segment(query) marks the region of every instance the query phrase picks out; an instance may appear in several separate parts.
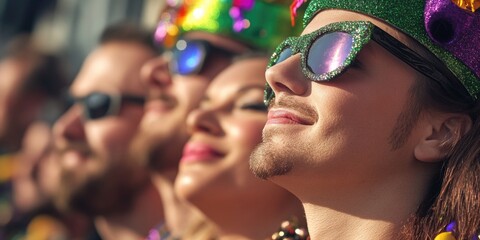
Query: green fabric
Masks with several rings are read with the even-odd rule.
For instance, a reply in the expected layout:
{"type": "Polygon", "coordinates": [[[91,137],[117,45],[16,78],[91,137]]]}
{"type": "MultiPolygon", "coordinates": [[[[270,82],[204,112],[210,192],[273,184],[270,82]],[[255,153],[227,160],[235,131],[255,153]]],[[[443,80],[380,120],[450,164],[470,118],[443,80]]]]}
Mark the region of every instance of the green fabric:
{"type": "Polygon", "coordinates": [[[340,9],[353,11],[368,15],[382,20],[394,26],[420,43],[428,49],[441,60],[462,83],[473,98],[478,98],[480,94],[480,81],[470,69],[463,63],[447,51],[433,43],[428,36],[424,26],[424,12],[425,0],[404,0],[400,1],[384,0],[311,0],[305,13],[303,25],[306,26],[319,11],[330,9],[340,9]]]}

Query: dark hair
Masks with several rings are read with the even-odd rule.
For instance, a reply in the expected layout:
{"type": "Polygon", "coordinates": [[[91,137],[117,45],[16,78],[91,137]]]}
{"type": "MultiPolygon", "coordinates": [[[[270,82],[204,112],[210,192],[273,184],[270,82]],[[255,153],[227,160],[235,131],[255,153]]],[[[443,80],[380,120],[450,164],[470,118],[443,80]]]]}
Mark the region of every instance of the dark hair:
{"type": "Polygon", "coordinates": [[[17,151],[21,145],[21,140],[28,125],[37,120],[52,124],[60,114],[64,107],[65,103],[62,95],[68,84],[68,80],[63,63],[60,57],[54,54],[43,52],[33,41],[28,35],[14,37],[2,50],[1,62],[13,62],[21,67],[22,75],[17,88],[13,90],[19,93],[15,100],[12,102],[14,105],[28,102],[36,109],[20,109],[14,110],[19,112],[26,111],[31,111],[36,114],[20,119],[13,119],[14,124],[10,125],[8,132],[2,134],[0,141],[3,147],[9,151],[17,151]],[[35,100],[35,104],[31,103],[35,100]]]}
{"type": "Polygon", "coordinates": [[[463,85],[458,80],[446,83],[439,83],[422,75],[415,84],[416,104],[420,104],[422,109],[432,109],[444,112],[461,113],[469,115],[473,122],[472,129],[458,140],[455,146],[444,146],[448,153],[437,175],[432,181],[430,189],[417,211],[409,220],[404,227],[402,237],[406,239],[432,239],[438,234],[443,231],[448,224],[455,221],[457,225],[455,232],[457,239],[470,239],[478,232],[480,225],[480,148],[480,122],[478,118],[480,111],[479,101],[471,97],[463,85]]]}
{"type": "Polygon", "coordinates": [[[136,43],[146,47],[155,52],[160,51],[154,42],[152,32],[147,30],[140,26],[132,23],[126,22],[122,22],[112,25],[108,26],[102,33],[99,39],[99,44],[101,45],[113,42],[127,42],[136,43]]]}
{"type": "Polygon", "coordinates": [[[34,91],[43,93],[52,98],[58,98],[68,84],[68,80],[65,70],[65,66],[62,65],[62,61],[60,57],[54,54],[43,52],[36,46],[30,36],[26,35],[22,35],[15,38],[7,45],[2,53],[1,60],[10,59],[29,64],[28,65],[28,73],[24,79],[23,90],[29,92],[34,91]]]}

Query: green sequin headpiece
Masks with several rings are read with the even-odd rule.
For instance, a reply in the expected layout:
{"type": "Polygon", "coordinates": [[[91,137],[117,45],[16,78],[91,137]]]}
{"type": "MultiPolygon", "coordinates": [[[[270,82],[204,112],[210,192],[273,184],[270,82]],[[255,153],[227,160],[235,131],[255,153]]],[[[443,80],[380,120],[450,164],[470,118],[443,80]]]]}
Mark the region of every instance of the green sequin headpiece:
{"type": "Polygon", "coordinates": [[[169,47],[173,46],[178,36],[186,32],[199,31],[207,32],[225,36],[241,42],[255,49],[273,51],[278,44],[285,38],[292,35],[298,35],[301,30],[301,26],[296,26],[292,27],[289,9],[290,1],[286,0],[191,0],[179,1],[171,0],[167,2],[167,7],[160,16],[160,22],[155,35],[156,40],[169,47]]]}
{"type": "MultiPolygon", "coordinates": [[[[476,41],[479,37],[477,33],[480,26],[475,22],[480,19],[479,14],[480,10],[475,13],[476,8],[472,8],[473,12],[467,11],[458,7],[454,10],[450,5],[455,4],[448,0],[404,0],[400,1],[384,0],[311,0],[305,13],[303,25],[306,26],[319,11],[330,9],[337,9],[348,10],[365,14],[384,21],[395,27],[419,42],[424,46],[445,64],[448,69],[461,81],[472,97],[476,98],[480,97],[480,77],[479,73],[480,65],[480,42],[476,41]],[[464,28],[463,32],[471,33],[472,36],[464,37],[462,34],[461,46],[455,46],[453,40],[449,40],[449,42],[442,42],[432,37],[434,30],[444,31],[449,29],[442,28],[436,29],[431,29],[432,26],[427,24],[434,16],[431,14],[436,14],[447,19],[446,24],[455,23],[454,27],[460,29],[464,28]],[[434,12],[439,10],[440,3],[448,7],[445,11],[438,14],[434,12]],[[453,11],[463,11],[458,14],[452,15],[453,11]]],[[[452,34],[456,37],[461,34],[454,31],[452,34]]]]}

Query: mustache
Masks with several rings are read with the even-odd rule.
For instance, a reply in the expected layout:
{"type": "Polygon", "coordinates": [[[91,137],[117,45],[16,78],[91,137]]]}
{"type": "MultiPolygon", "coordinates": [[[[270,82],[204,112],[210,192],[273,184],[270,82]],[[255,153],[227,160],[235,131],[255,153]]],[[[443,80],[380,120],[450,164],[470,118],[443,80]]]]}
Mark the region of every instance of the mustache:
{"type": "Polygon", "coordinates": [[[172,96],[162,92],[154,92],[150,91],[148,94],[147,98],[147,102],[152,101],[158,100],[164,102],[171,104],[176,104],[176,99],[172,96]]]}
{"type": "Polygon", "coordinates": [[[58,155],[62,155],[69,151],[77,151],[85,155],[93,155],[93,153],[91,149],[87,144],[78,142],[70,142],[65,144],[59,145],[55,144],[53,148],[53,152],[58,155]]]}
{"type": "Polygon", "coordinates": [[[279,98],[275,98],[269,103],[268,108],[269,110],[273,108],[284,108],[293,110],[304,116],[312,119],[316,121],[318,119],[318,115],[316,111],[315,111],[313,107],[305,103],[300,103],[294,99],[293,99],[289,97],[285,97],[280,99],[279,98]]]}

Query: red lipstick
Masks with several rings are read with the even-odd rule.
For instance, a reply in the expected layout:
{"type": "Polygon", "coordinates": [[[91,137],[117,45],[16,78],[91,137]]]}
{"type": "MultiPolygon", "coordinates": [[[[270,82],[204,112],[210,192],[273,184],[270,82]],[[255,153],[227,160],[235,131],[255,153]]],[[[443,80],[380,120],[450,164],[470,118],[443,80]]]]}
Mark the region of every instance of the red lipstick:
{"type": "Polygon", "coordinates": [[[187,143],[184,148],[183,151],[183,155],[180,161],[181,163],[202,162],[207,162],[215,160],[222,156],[222,154],[212,148],[210,145],[202,143],[187,143]]]}

